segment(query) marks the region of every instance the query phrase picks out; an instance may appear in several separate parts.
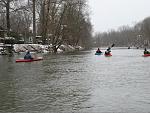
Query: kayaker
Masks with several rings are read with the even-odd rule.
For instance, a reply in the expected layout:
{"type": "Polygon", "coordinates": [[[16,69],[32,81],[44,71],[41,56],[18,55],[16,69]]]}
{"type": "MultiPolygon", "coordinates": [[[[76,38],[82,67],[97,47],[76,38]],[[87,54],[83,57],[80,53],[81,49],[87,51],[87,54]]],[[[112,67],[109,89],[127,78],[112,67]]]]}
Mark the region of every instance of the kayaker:
{"type": "Polygon", "coordinates": [[[105,52],[105,55],[109,55],[111,51],[110,49],[111,49],[109,46],[108,48],[105,52]]]}
{"type": "Polygon", "coordinates": [[[150,52],[146,50],[148,49],[145,48],[144,50],[144,54],[150,54],[150,52]]]}
{"type": "Polygon", "coordinates": [[[24,59],[33,59],[33,58],[28,50],[26,54],[24,57],[24,59]]]}
{"type": "Polygon", "coordinates": [[[102,53],[102,51],[98,48],[96,52],[97,53],[102,53]]]}

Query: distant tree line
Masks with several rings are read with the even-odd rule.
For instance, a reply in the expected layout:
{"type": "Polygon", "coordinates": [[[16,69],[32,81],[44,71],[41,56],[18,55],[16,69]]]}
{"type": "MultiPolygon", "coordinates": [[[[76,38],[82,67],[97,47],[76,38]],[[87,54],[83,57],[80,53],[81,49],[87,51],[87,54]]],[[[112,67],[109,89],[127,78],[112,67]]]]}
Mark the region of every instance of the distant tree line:
{"type": "Polygon", "coordinates": [[[33,38],[33,42],[37,44],[36,36],[42,36],[38,39],[41,40],[43,44],[52,44],[55,51],[57,51],[58,47],[62,44],[69,44],[74,46],[79,45],[86,47],[89,47],[90,42],[91,44],[91,40],[92,26],[89,17],[89,13],[87,5],[87,0],[27,0],[0,0],[0,26],[6,29],[7,33],[7,36],[11,36],[15,37],[18,41],[22,36],[26,41],[31,35],[33,38]]]}
{"type": "Polygon", "coordinates": [[[146,47],[150,47],[150,17],[145,18],[143,21],[137,23],[137,24],[132,27],[127,26],[123,26],[119,28],[117,29],[119,30],[113,30],[106,32],[99,33],[101,32],[96,33],[94,37],[94,41],[93,45],[97,47],[109,46],[110,45],[113,43],[115,43],[115,46],[120,46],[120,47],[124,46],[128,46],[128,47],[132,46],[140,48],[140,47],[144,48],[146,47]]]}

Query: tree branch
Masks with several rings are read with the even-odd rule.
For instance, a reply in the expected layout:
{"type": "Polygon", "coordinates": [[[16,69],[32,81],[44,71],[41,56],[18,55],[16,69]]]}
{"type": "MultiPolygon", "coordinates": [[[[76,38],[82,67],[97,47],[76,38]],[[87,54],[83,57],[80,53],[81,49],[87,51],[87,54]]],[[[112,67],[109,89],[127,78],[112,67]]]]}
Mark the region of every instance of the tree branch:
{"type": "Polygon", "coordinates": [[[1,0],[1,2],[3,2],[6,6],[7,2],[5,0],[1,0]]]}

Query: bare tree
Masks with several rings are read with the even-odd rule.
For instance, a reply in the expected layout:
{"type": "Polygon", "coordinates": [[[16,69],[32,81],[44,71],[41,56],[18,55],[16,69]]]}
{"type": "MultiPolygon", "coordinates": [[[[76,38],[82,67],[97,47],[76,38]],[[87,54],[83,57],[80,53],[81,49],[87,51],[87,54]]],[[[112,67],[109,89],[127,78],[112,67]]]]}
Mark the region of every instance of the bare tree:
{"type": "Polygon", "coordinates": [[[0,5],[3,7],[2,10],[3,8],[2,12],[0,12],[1,13],[6,13],[6,22],[7,34],[9,37],[10,33],[10,28],[11,30],[10,21],[10,14],[11,12],[15,12],[23,8],[25,8],[20,6],[21,7],[15,7],[16,4],[18,0],[1,0],[0,3],[0,5]],[[5,11],[4,9],[5,7],[5,11]]]}

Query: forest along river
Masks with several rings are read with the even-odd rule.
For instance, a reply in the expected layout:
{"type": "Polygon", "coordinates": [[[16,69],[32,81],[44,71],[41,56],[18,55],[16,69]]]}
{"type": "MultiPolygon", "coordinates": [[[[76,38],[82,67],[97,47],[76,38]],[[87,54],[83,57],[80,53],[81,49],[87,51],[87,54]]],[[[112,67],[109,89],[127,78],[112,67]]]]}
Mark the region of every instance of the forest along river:
{"type": "Polygon", "coordinates": [[[11,112],[16,113],[70,113],[105,113],[103,112],[112,113],[146,113],[150,112],[150,57],[144,58],[143,56],[142,58],[143,50],[133,49],[116,49],[112,50],[112,57],[106,57],[103,55],[94,55],[96,50],[96,49],[86,51],[82,51],[74,53],[51,55],[45,55],[43,61],[39,61],[30,63],[15,63],[15,59],[19,56],[10,57],[4,56],[0,56],[0,112],[3,113],[11,112]]]}

